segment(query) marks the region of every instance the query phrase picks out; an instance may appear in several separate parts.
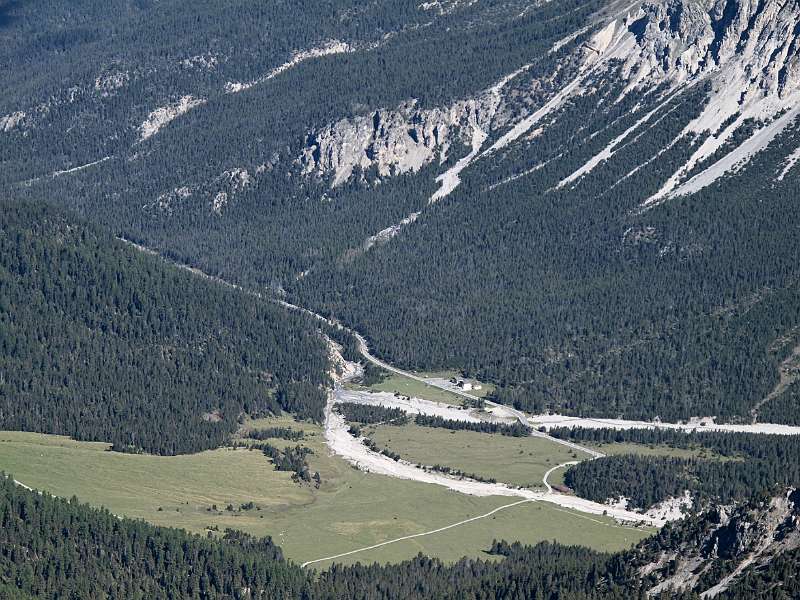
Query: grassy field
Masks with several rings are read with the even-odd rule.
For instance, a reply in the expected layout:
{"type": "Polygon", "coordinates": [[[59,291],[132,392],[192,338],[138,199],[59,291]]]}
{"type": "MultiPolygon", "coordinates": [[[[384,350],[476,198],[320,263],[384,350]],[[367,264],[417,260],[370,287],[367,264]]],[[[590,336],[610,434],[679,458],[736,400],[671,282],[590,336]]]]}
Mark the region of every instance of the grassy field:
{"type": "MultiPolygon", "coordinates": [[[[414,374],[420,377],[428,379],[435,378],[448,380],[452,378],[463,379],[463,377],[459,371],[429,371],[421,372],[415,371],[414,374]]],[[[482,398],[487,396],[496,389],[494,385],[490,383],[480,382],[482,388],[479,390],[471,390],[467,393],[482,398]]],[[[472,378],[468,378],[472,382],[477,381],[472,378]]]]}
{"type": "MultiPolygon", "coordinates": [[[[222,449],[189,456],[165,457],[111,453],[106,444],[77,442],[63,437],[0,431],[0,468],[25,484],[64,497],[78,496],[80,500],[108,508],[114,513],[202,533],[210,527],[232,527],[258,535],[271,535],[284,549],[287,557],[302,562],[441,527],[514,502],[514,498],[478,498],[458,494],[439,487],[362,473],[336,457],[328,456],[319,427],[279,419],[259,422],[259,426],[288,425],[305,430],[308,436],[303,442],[316,452],[308,462],[323,475],[321,489],[293,484],[289,473],[275,472],[265,457],[257,451],[222,449]],[[239,505],[254,501],[258,509],[239,511],[239,505]],[[235,511],[225,510],[230,503],[235,511]]],[[[346,563],[361,561],[395,561],[410,558],[420,551],[452,561],[463,555],[480,557],[494,538],[532,543],[552,539],[607,550],[626,548],[649,532],[619,527],[607,519],[587,517],[544,504],[527,505],[439,534],[396,544],[336,561],[346,563]]],[[[290,443],[275,440],[274,445],[290,443]]]]}
{"type": "Polygon", "coordinates": [[[563,485],[565,484],[564,477],[566,472],[571,466],[567,466],[565,467],[561,467],[553,471],[548,478],[548,481],[550,484],[563,485]]]}
{"type": "Polygon", "coordinates": [[[349,387],[360,390],[364,390],[381,391],[393,393],[399,393],[406,396],[416,397],[432,401],[445,403],[453,405],[462,405],[464,399],[460,396],[451,392],[429,385],[419,381],[395,374],[389,374],[391,375],[381,382],[368,387],[361,386],[357,384],[350,384],[349,387]]]}
{"type": "MultiPolygon", "coordinates": [[[[452,529],[429,536],[401,542],[333,561],[324,561],[313,564],[314,568],[323,569],[334,562],[348,564],[359,561],[392,562],[421,553],[450,562],[457,560],[466,554],[481,558],[489,558],[483,551],[472,553],[471,548],[489,549],[494,539],[528,538],[532,542],[557,540],[563,543],[585,545],[601,550],[612,551],[638,542],[654,531],[620,527],[607,518],[578,514],[541,501],[521,504],[499,512],[489,517],[452,529]]],[[[506,498],[504,504],[512,504],[516,499],[506,498]]]]}
{"type": "Polygon", "coordinates": [[[674,448],[664,445],[650,445],[631,443],[626,442],[620,443],[615,442],[606,444],[586,443],[586,446],[596,449],[608,455],[634,454],[644,456],[664,456],[676,458],[700,458],[720,460],[727,459],[705,448],[674,448]]]}
{"type": "Polygon", "coordinates": [[[412,424],[402,427],[383,425],[369,428],[364,432],[382,447],[388,447],[405,459],[415,463],[429,465],[439,464],[500,481],[505,483],[527,487],[543,487],[542,479],[546,471],[558,464],[584,458],[583,454],[541,438],[527,437],[513,437],[467,431],[451,431],[441,428],[422,427],[412,424]]]}
{"type": "Polygon", "coordinates": [[[452,370],[443,370],[439,371],[413,371],[414,375],[424,378],[440,378],[449,379],[454,377],[457,378],[462,378],[462,374],[458,371],[452,370]]]}

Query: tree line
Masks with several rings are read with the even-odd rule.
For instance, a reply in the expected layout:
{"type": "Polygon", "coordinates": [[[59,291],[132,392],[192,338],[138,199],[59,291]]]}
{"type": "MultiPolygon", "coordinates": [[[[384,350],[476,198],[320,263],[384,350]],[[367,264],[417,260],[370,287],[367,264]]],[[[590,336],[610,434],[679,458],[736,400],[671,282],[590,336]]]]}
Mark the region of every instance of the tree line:
{"type": "Polygon", "coordinates": [[[110,442],[115,450],[167,454],[194,452],[223,445],[238,428],[242,415],[261,416],[289,411],[301,418],[321,421],[329,382],[327,349],[313,322],[233,289],[203,280],[135,250],[92,227],[43,204],[6,201],[0,202],[0,405],[0,428],[67,435],[83,440],[110,442]]]}
{"type": "Polygon", "coordinates": [[[530,429],[518,422],[511,424],[484,421],[472,422],[448,419],[440,416],[417,414],[414,420],[415,424],[422,426],[431,427],[444,428],[453,431],[463,430],[483,433],[498,434],[514,437],[524,437],[530,435],[530,429]]]}
{"type": "MultiPolygon", "coordinates": [[[[639,566],[657,561],[663,552],[679,549],[683,543],[698,546],[714,518],[713,514],[666,526],[660,533],[627,552],[612,554],[546,542],[532,546],[496,541],[486,550],[503,560],[462,559],[450,565],[421,555],[394,565],[362,564],[347,566],[334,565],[318,574],[306,571],[286,559],[269,538],[258,539],[229,529],[220,538],[204,537],[115,516],[103,509],[91,508],[74,498],[69,501],[19,488],[3,475],[0,482],[0,591],[10,600],[53,600],[57,598],[157,600],[213,600],[218,598],[304,600],[426,600],[430,598],[461,598],[522,600],[560,598],[575,600],[644,600],[656,574],[640,578],[639,566]]],[[[800,569],[800,550],[784,552],[766,565],[750,569],[718,596],[723,600],[746,600],[756,593],[772,598],[791,598],[800,593],[800,582],[792,575],[800,569]]],[[[697,592],[663,592],[657,599],[697,600],[697,592]]],[[[763,509],[764,499],[753,499],[754,510],[763,509]]],[[[720,575],[726,572],[724,566],[714,563],[720,575]]]]}
{"type": "Polygon", "coordinates": [[[371,405],[348,402],[335,404],[335,408],[346,420],[363,424],[380,424],[404,425],[409,422],[409,416],[407,412],[399,408],[393,408],[376,405],[371,405]]]}
{"type": "Polygon", "coordinates": [[[562,428],[552,430],[550,435],[579,442],[626,443],[697,450],[700,456],[689,458],[627,454],[605,457],[573,466],[565,473],[565,483],[581,496],[600,502],[610,498],[627,497],[633,506],[645,509],[668,498],[682,496],[686,489],[692,493],[698,506],[714,503],[728,504],[746,499],[755,491],[775,485],[800,486],[800,438],[793,436],[722,432],[688,432],[664,429],[636,429],[622,430],[562,428]]]}
{"type": "Polygon", "coordinates": [[[269,439],[281,439],[289,441],[299,441],[304,439],[305,435],[303,431],[294,429],[290,427],[267,427],[269,428],[252,429],[247,431],[246,436],[247,438],[261,441],[269,439]]]}

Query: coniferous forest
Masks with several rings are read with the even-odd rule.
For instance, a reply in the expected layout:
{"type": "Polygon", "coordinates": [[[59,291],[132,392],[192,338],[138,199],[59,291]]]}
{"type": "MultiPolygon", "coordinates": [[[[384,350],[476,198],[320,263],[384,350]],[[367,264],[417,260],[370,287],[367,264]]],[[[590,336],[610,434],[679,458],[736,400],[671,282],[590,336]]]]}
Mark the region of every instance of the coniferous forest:
{"type": "Polygon", "coordinates": [[[631,443],[652,447],[664,447],[695,450],[697,456],[690,458],[628,454],[615,455],[584,462],[570,468],[565,475],[565,483],[581,496],[601,502],[609,498],[627,497],[631,506],[645,509],[667,499],[681,496],[689,490],[697,505],[720,504],[726,505],[747,500],[755,490],[766,489],[774,485],[800,486],[800,440],[795,436],[718,432],[686,432],[675,430],[649,429],[631,429],[625,430],[562,428],[551,431],[553,436],[580,442],[631,443]]]}
{"type": "MultiPolygon", "coordinates": [[[[795,169],[775,178],[796,145],[797,128],[788,128],[744,167],[701,191],[640,212],[639,207],[695,151],[707,133],[678,137],[707,104],[711,83],[690,87],[662,102],[659,89],[629,91],[613,60],[608,70],[548,117],[546,128],[525,143],[488,154],[461,174],[458,188],[428,210],[437,176],[469,151],[468,135],[455,136],[440,159],[413,172],[378,174],[372,166],[333,186],[333,172],[307,173],[301,159],[331,123],[375,116],[412,103],[411,126],[425,110],[449,110],[450,104],[474,98],[508,74],[523,70],[509,85],[504,114],[514,121],[533,111],[574,76],[587,27],[603,3],[563,0],[520,9],[515,0],[456,4],[446,10],[409,1],[372,3],[368,8],[349,0],[327,3],[196,3],[190,16],[179,2],[133,3],[118,11],[97,0],[84,0],[71,11],[52,1],[35,9],[23,3],[3,4],[1,59],[18,67],[8,74],[0,115],[16,116],[0,147],[0,184],[7,196],[63,203],[102,227],[233,282],[291,299],[363,332],[378,355],[408,368],[454,369],[497,384],[496,399],[524,410],[671,420],[706,414],[739,421],[780,382],[779,368],[798,344],[798,244],[795,169]],[[153,113],[186,97],[203,101],[149,138],[142,140],[141,127],[153,113]],[[559,183],[631,128],[636,133],[593,171],[566,188],[559,183]],[[267,79],[302,50],[325,47],[334,39],[350,50],[302,62],[267,79]],[[366,239],[422,209],[421,218],[389,241],[364,251],[366,239]],[[647,110],[656,111],[649,123],[636,125],[647,110]],[[247,86],[231,94],[233,83],[247,86]]],[[[790,387],[764,406],[764,419],[796,423],[796,390],[790,387]]],[[[745,139],[756,125],[748,120],[722,149],[745,139]]]]}
{"type": "Polygon", "coordinates": [[[321,420],[326,396],[328,357],[323,339],[306,319],[248,295],[171,267],[157,257],[147,256],[91,226],[44,205],[3,201],[0,211],[0,428],[70,435],[77,439],[112,442],[115,450],[169,454],[194,452],[219,446],[238,428],[241,415],[256,416],[290,411],[301,418],[321,420]]]}
{"type": "MultiPolygon", "coordinates": [[[[711,415],[720,422],[800,424],[800,4],[775,0],[469,0],[37,0],[0,0],[0,429],[107,442],[115,452],[175,455],[245,444],[288,472],[314,502],[335,486],[317,469],[319,433],[274,423],[245,432],[253,419],[286,413],[321,424],[337,374],[336,345],[347,361],[362,362],[361,335],[377,358],[419,374],[453,372],[490,384],[486,399],[528,412],[672,422],[711,415]]],[[[300,568],[272,542],[231,530],[203,537],[158,527],[27,489],[0,475],[0,600],[321,599],[693,600],[720,581],[717,599],[800,599],[800,436],[635,430],[555,429],[552,435],[582,443],[639,445],[638,450],[582,462],[566,470],[565,483],[579,496],[600,502],[624,496],[636,510],[691,493],[692,512],[629,550],[613,554],[547,542],[532,546],[496,539],[482,560],[464,558],[450,565],[424,555],[403,563],[300,568]],[[691,580],[694,590],[680,592],[658,587],[668,576],[691,580]],[[750,558],[751,547],[780,513],[773,537],[750,558]]],[[[343,403],[337,409],[358,437],[374,423],[409,424],[409,415],[397,409],[343,403]]],[[[466,423],[420,414],[417,425],[519,437],[531,433],[523,424],[466,423]]],[[[366,364],[360,390],[385,381],[389,372],[366,364]]],[[[397,462],[402,457],[366,438],[363,443],[397,462]]]]}
{"type": "MultiPolygon", "coordinates": [[[[331,600],[346,598],[356,600],[392,599],[419,600],[458,598],[526,600],[544,598],[579,600],[627,600],[647,597],[648,582],[637,575],[637,567],[700,537],[714,519],[712,515],[669,526],[628,553],[608,554],[545,542],[531,547],[497,541],[485,550],[499,560],[462,560],[450,566],[422,556],[400,564],[384,566],[375,565],[335,566],[319,573],[306,571],[283,559],[280,549],[268,539],[258,539],[229,530],[219,538],[206,538],[123,518],[83,505],[75,498],[67,501],[19,488],[4,476],[0,480],[0,592],[4,599],[53,600],[61,598],[158,600],[162,599],[331,600]]],[[[725,600],[746,600],[756,593],[767,593],[768,598],[792,598],[800,592],[800,580],[787,574],[800,570],[800,551],[794,549],[783,553],[765,568],[752,569],[719,597],[725,600]],[[775,582],[781,582],[780,593],[775,592],[775,582]]],[[[659,598],[698,599],[694,592],[678,593],[666,592],[659,598]]],[[[718,569],[725,574],[724,563],[718,569]]]]}

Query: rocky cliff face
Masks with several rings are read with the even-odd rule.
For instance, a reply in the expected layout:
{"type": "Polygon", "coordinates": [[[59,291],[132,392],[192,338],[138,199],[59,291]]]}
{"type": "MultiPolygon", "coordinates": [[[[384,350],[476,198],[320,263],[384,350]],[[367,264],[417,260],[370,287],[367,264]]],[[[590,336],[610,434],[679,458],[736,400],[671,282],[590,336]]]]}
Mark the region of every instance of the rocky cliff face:
{"type": "Polygon", "coordinates": [[[625,20],[626,35],[634,35],[635,44],[630,54],[620,57],[625,61],[623,71],[633,85],[653,86],[665,82],[674,87],[706,82],[709,86],[709,101],[699,117],[687,124],[685,133],[702,134],[702,142],[692,157],[666,181],[662,189],[645,203],[651,205],[673,196],[696,192],[710,184],[727,172],[738,170],[794,122],[800,91],[800,3],[771,0],[706,0],[697,2],[672,0],[668,2],[647,3],[625,20]],[[758,124],[750,138],[704,171],[689,178],[688,174],[698,165],[719,151],[749,119],[758,124]]]}
{"type": "Polygon", "coordinates": [[[745,0],[672,0],[668,2],[644,3],[638,11],[628,16],[624,23],[636,42],[635,52],[626,59],[626,68],[635,81],[666,79],[681,82],[703,74],[720,74],[724,80],[733,82],[732,75],[743,85],[742,95],[735,99],[741,104],[770,95],[784,97],[797,91],[800,66],[797,28],[800,21],[800,5],[796,2],[745,0]]]}
{"type": "Polygon", "coordinates": [[[507,119],[502,113],[503,98],[499,89],[492,88],[474,99],[463,100],[442,108],[420,109],[416,100],[411,100],[393,109],[382,109],[368,115],[341,120],[309,135],[301,159],[304,173],[322,175],[332,173],[334,187],[348,180],[357,169],[365,171],[375,168],[379,176],[384,177],[416,171],[434,161],[444,162],[452,146],[460,143],[468,146],[476,131],[488,132],[506,123],[507,119]]]}
{"type": "Polygon", "coordinates": [[[702,593],[702,597],[713,597],[723,592],[748,569],[766,564],[777,555],[800,547],[800,491],[792,489],[768,500],[735,509],[720,507],[711,511],[696,523],[689,526],[693,528],[690,535],[676,538],[683,540],[675,546],[660,552],[656,558],[640,567],[639,574],[651,583],[650,595],[654,595],[669,590],[694,590],[702,593]]]}
{"type": "MultiPolygon", "coordinates": [[[[555,113],[566,103],[596,86],[598,81],[621,76],[625,95],[634,92],[650,96],[656,109],[658,101],[700,84],[708,86],[708,102],[699,116],[687,124],[682,136],[699,136],[697,151],[668,178],[659,192],[644,202],[645,207],[676,195],[696,192],[729,171],[738,169],[794,122],[796,106],[800,105],[800,2],[771,0],[661,0],[641,4],[614,18],[599,17],[593,33],[571,59],[579,66],[576,79],[563,78],[564,83],[547,94],[538,94],[544,82],[531,82],[528,95],[508,92],[507,79],[473,98],[439,108],[421,110],[413,99],[393,109],[378,110],[374,114],[340,120],[310,134],[300,160],[305,173],[331,177],[335,186],[349,179],[355,171],[375,168],[381,177],[416,171],[437,160],[443,163],[457,142],[469,147],[477,131],[491,139],[496,132],[505,147],[509,142],[535,144],[534,136],[518,136],[514,130],[527,131],[546,114],[555,113]],[[712,157],[748,122],[756,122],[752,137],[722,161],[699,173],[696,167],[712,157]]],[[[601,156],[565,181],[571,183],[595,168],[611,153],[601,156]]]]}

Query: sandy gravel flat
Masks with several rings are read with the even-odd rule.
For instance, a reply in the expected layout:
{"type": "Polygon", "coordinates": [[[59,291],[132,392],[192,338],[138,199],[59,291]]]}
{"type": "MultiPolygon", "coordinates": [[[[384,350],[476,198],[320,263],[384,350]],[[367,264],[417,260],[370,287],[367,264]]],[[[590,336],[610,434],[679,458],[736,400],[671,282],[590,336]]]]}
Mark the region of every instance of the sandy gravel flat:
{"type": "Polygon", "coordinates": [[[389,392],[370,392],[340,389],[335,392],[336,403],[343,403],[348,402],[373,406],[381,406],[389,408],[399,408],[412,415],[418,414],[441,417],[446,419],[467,422],[477,423],[481,420],[475,415],[475,411],[443,403],[435,402],[414,397],[398,396],[389,392]]]}
{"type": "MultiPolygon", "coordinates": [[[[642,522],[660,527],[666,522],[660,518],[589,501],[575,496],[517,488],[501,483],[494,484],[450,477],[442,474],[428,472],[411,463],[404,461],[396,461],[370,450],[358,439],[349,433],[348,426],[343,417],[333,410],[334,403],[341,402],[360,401],[364,403],[367,399],[376,403],[383,399],[390,402],[398,399],[392,394],[375,394],[345,390],[337,386],[326,407],[325,440],[332,453],[340,456],[363,471],[403,479],[443,486],[457,492],[475,496],[507,496],[547,502],[566,508],[594,515],[606,514],[618,520],[628,522],[642,522]]],[[[449,411],[467,412],[458,408],[413,398],[416,409],[441,410],[443,405],[449,411]]],[[[455,413],[445,411],[445,415],[455,413]]]]}
{"type": "Polygon", "coordinates": [[[653,428],[682,430],[687,431],[714,431],[748,433],[791,435],[800,435],[800,426],[795,426],[765,423],[747,424],[716,424],[711,417],[692,419],[687,423],[667,423],[617,419],[573,417],[553,414],[555,415],[534,415],[529,418],[529,422],[535,426],[542,426],[549,430],[556,427],[573,427],[593,429],[616,429],[621,430],[639,428],[653,429],[653,428]]]}

